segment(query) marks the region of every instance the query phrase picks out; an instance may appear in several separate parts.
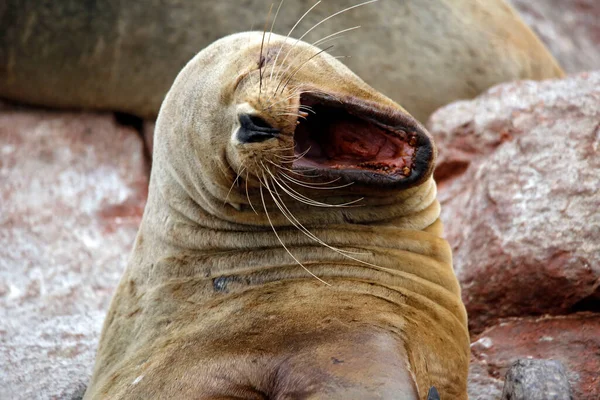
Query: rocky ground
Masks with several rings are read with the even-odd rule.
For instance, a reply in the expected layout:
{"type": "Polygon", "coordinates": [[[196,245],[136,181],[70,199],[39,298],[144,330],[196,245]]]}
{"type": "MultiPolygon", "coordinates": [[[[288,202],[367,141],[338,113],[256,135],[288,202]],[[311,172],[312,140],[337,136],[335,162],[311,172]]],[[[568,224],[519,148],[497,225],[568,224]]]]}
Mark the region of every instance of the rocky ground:
{"type": "MultiPolygon", "coordinates": [[[[471,399],[500,400],[504,377],[511,364],[520,359],[552,359],[561,361],[576,399],[600,399],[600,160],[600,72],[577,73],[561,81],[507,83],[494,88],[473,100],[454,103],[434,113],[428,124],[440,151],[437,173],[447,238],[453,247],[455,267],[470,318],[472,360],[469,387],[471,399]]],[[[150,145],[152,123],[137,124],[109,113],[69,113],[0,105],[0,298],[0,399],[78,399],[88,381],[105,311],[127,259],[144,206],[150,163],[146,147],[150,145]]],[[[512,1],[569,72],[600,69],[600,1],[593,0],[512,1]]]]}
{"type": "Polygon", "coordinates": [[[147,192],[148,170],[142,141],[136,130],[117,124],[113,114],[72,113],[40,111],[27,109],[11,109],[4,107],[0,113],[0,257],[0,399],[64,399],[83,392],[90,375],[102,322],[113,291],[123,270],[141,218],[147,192]]]}

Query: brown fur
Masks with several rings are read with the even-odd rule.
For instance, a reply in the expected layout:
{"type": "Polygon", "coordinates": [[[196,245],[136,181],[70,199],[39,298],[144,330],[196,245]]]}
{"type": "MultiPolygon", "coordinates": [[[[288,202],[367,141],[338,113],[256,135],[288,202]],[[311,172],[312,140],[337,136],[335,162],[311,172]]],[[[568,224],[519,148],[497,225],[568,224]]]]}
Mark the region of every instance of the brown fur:
{"type": "Polygon", "coordinates": [[[318,89],[340,99],[368,104],[391,115],[399,115],[418,130],[425,131],[402,108],[367,85],[325,52],[309,60],[319,50],[307,44],[267,35],[263,84],[259,84],[258,64],[262,35],[254,32],[226,37],[202,51],[182,70],[168,94],[158,117],[149,198],[131,259],[112,302],[101,337],[94,373],[85,399],[145,399],[152,398],[203,399],[369,399],[424,399],[430,386],[435,384],[444,399],[466,399],[469,342],[466,315],[452,267],[450,246],[443,239],[431,161],[421,178],[408,188],[386,189],[366,184],[312,195],[331,202],[365,196],[359,208],[318,208],[287,200],[297,218],[328,245],[363,252],[355,257],[370,264],[349,259],[301,234],[269,201],[265,204],[278,233],[291,252],[327,285],[311,276],[292,259],[274,235],[261,203],[257,178],[261,176],[260,161],[271,157],[272,147],[286,148],[298,115],[280,115],[280,111],[298,106],[299,93],[318,89]],[[232,139],[238,110],[246,110],[251,104],[258,115],[282,130],[282,140],[243,145],[232,139]],[[281,101],[269,109],[269,98],[280,79],[267,79],[279,47],[290,54],[284,66],[280,56],[275,73],[289,69],[283,79],[291,78],[288,86],[273,98],[281,101]],[[243,164],[246,168],[249,190],[232,184],[243,164]]]}
{"type": "MultiPolygon", "coordinates": [[[[271,0],[247,0],[242,7],[238,0],[216,1],[144,0],[143,5],[119,0],[106,0],[101,3],[30,0],[6,0],[0,7],[0,96],[18,101],[56,107],[106,109],[131,113],[143,117],[155,117],[165,94],[179,71],[197,51],[223,36],[237,32],[262,28],[271,0]]],[[[310,43],[331,33],[359,25],[363,28],[332,42],[334,54],[352,56],[343,61],[370,85],[404,106],[415,117],[424,123],[429,114],[441,106],[458,99],[471,98],[495,84],[518,79],[546,79],[562,76],[562,71],[545,47],[504,0],[381,0],[376,3],[338,15],[315,29],[305,40],[310,43]]],[[[325,0],[305,17],[293,34],[298,37],[320,20],[346,7],[357,4],[360,0],[325,0]]],[[[286,0],[278,17],[276,31],[285,35],[315,0],[286,0]]]]}

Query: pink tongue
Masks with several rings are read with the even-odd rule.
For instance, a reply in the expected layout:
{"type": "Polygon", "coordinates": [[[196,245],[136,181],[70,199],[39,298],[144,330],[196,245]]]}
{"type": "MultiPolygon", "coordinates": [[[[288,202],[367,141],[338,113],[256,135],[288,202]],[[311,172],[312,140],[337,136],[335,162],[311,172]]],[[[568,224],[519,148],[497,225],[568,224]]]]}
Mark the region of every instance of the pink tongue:
{"type": "Polygon", "coordinates": [[[379,153],[387,141],[382,130],[381,134],[372,132],[375,128],[371,125],[362,123],[341,121],[335,127],[329,131],[329,145],[326,150],[328,157],[332,158],[349,157],[367,159],[375,158],[379,153]]]}

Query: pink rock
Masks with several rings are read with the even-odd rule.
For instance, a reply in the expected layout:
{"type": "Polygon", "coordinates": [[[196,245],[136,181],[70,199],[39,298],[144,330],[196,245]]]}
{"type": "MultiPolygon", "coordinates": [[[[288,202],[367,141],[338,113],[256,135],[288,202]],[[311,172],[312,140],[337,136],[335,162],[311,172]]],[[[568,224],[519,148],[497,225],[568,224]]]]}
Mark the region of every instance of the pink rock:
{"type": "MultiPolygon", "coordinates": [[[[565,367],[575,400],[597,400],[600,396],[600,314],[588,313],[579,313],[561,317],[521,318],[506,320],[497,325],[487,329],[475,339],[471,346],[473,358],[471,366],[479,362],[485,365],[490,379],[503,379],[509,367],[518,359],[537,358],[559,360],[565,367]]],[[[489,396],[480,398],[490,400],[500,398],[489,396]]],[[[478,398],[471,395],[471,399],[478,398]]]]}
{"type": "Polygon", "coordinates": [[[141,218],[147,192],[148,177],[142,142],[138,134],[131,129],[117,125],[111,114],[75,114],[44,112],[3,107],[0,113],[0,256],[0,385],[4,398],[66,398],[81,392],[87,383],[92,368],[96,345],[104,314],[127,259],[141,218]]]}
{"type": "Polygon", "coordinates": [[[518,10],[527,24],[532,27],[567,72],[577,72],[593,70],[600,68],[600,0],[509,0],[518,10]]]}
{"type": "Polygon", "coordinates": [[[455,269],[461,283],[472,329],[477,332],[500,317],[546,314],[562,314],[600,297],[600,142],[600,72],[582,74],[562,80],[541,82],[519,82],[498,86],[472,101],[453,104],[438,111],[429,122],[440,150],[442,167],[454,159],[466,159],[469,167],[463,175],[441,186],[442,217],[446,230],[446,236],[453,248],[455,269]],[[464,126],[470,126],[467,135],[464,126]]]}

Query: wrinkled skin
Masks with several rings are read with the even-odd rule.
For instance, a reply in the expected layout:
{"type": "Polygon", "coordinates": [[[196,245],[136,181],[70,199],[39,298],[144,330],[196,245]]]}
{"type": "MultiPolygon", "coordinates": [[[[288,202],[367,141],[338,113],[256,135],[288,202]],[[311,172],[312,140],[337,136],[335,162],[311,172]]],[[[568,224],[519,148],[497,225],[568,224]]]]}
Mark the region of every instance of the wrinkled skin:
{"type": "MultiPolygon", "coordinates": [[[[200,52],[180,73],[163,104],[157,122],[149,198],[130,261],[112,301],[101,336],[93,375],[85,399],[136,399],[159,398],[198,399],[424,399],[433,384],[443,399],[466,399],[469,346],[467,320],[458,282],[453,272],[449,245],[443,240],[435,185],[432,175],[436,152],[428,132],[401,107],[369,86],[338,61],[308,44],[267,36],[261,58],[262,34],[254,32],[226,37],[200,52]],[[396,149],[399,153],[412,149],[414,155],[402,169],[377,170],[369,165],[347,167],[365,155],[344,155],[345,164],[330,158],[333,167],[310,176],[297,160],[293,162],[295,137],[311,116],[304,113],[307,96],[323,119],[339,114],[340,118],[329,120],[335,141],[347,129],[343,118],[363,118],[365,137],[394,138],[380,150],[387,153],[401,141],[402,132],[411,134],[396,149]],[[363,199],[354,207],[317,207],[283,194],[276,205],[276,184],[284,172],[293,173],[310,186],[321,184],[331,189],[317,190],[290,184],[301,195],[332,205],[363,199]],[[336,251],[302,233],[278,207],[282,202],[305,228],[336,251]],[[261,127],[241,135],[243,115],[251,115],[261,127]],[[248,140],[260,130],[278,132],[267,139],[248,140]],[[331,184],[329,175],[339,178],[331,184]]],[[[313,160],[317,166],[321,156],[308,153],[301,160],[313,160]]],[[[325,147],[318,129],[314,142],[325,147]]]]}
{"type": "MultiPolygon", "coordinates": [[[[0,96],[18,101],[52,107],[101,109],[125,112],[154,119],[167,90],[180,70],[201,48],[226,35],[251,29],[260,30],[264,25],[272,0],[210,1],[146,0],[142,3],[111,0],[100,2],[77,2],[29,0],[5,0],[0,7],[0,96]]],[[[436,108],[458,99],[471,98],[495,84],[518,79],[540,80],[562,76],[562,71],[545,47],[504,0],[380,0],[374,3],[345,12],[320,25],[304,39],[311,43],[332,33],[360,25],[361,29],[347,33],[339,39],[324,43],[323,47],[334,45],[330,52],[336,55],[351,56],[343,61],[370,85],[404,106],[414,117],[423,122],[436,108]]],[[[358,4],[360,0],[326,0],[311,11],[293,33],[297,38],[319,21],[345,8],[358,4]]],[[[275,32],[286,34],[303,14],[314,4],[314,0],[287,0],[278,14],[275,32]]]]}

